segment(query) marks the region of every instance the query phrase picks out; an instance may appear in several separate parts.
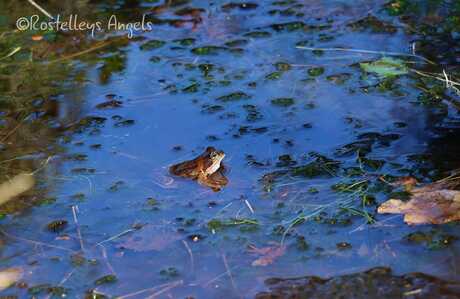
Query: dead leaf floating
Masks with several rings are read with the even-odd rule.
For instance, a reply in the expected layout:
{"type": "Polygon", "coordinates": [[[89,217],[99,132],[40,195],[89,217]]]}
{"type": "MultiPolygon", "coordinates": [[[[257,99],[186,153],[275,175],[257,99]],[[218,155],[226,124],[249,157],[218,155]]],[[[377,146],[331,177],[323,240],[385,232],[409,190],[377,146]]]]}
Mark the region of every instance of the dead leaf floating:
{"type": "Polygon", "coordinates": [[[456,188],[460,182],[460,177],[442,180],[425,186],[420,188],[414,188],[411,192],[411,199],[406,202],[396,199],[390,199],[379,206],[377,213],[404,214],[404,222],[410,225],[425,224],[442,224],[460,220],[460,191],[448,189],[446,188],[456,188]]]}
{"type": "Polygon", "coordinates": [[[4,270],[0,271],[0,291],[1,291],[11,286],[21,279],[23,275],[23,270],[20,268],[9,268],[4,270]]]}
{"type": "Polygon", "coordinates": [[[258,248],[253,245],[250,245],[248,251],[255,254],[259,255],[260,257],[252,262],[252,266],[266,266],[272,264],[278,258],[284,255],[286,247],[282,245],[275,245],[266,247],[258,248]]]}
{"type": "Polygon", "coordinates": [[[3,204],[9,201],[15,197],[27,191],[33,187],[35,183],[35,180],[33,176],[28,174],[19,174],[10,180],[0,184],[0,204],[3,204]]]}

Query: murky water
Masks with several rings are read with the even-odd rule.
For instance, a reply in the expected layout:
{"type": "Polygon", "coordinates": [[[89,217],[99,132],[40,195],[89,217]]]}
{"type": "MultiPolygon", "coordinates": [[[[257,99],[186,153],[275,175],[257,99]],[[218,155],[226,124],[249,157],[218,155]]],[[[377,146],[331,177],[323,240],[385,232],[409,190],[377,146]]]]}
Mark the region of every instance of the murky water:
{"type": "Polygon", "coordinates": [[[168,5],[132,3],[121,8],[110,8],[99,16],[110,14],[111,9],[128,19],[138,17],[144,11],[158,23],[151,32],[135,34],[140,38],[99,51],[97,57],[84,56],[72,66],[84,73],[85,80],[58,96],[60,128],[48,144],[59,144],[59,151],[34,148],[44,156],[28,168],[34,169],[47,162],[40,174],[40,199],[53,198],[43,204],[6,216],[0,225],[3,232],[2,265],[24,267],[27,287],[6,289],[4,295],[47,297],[50,286],[63,286],[69,298],[82,298],[88,289],[109,296],[133,295],[125,298],[186,298],[250,298],[265,288],[263,282],[266,278],[311,275],[326,277],[362,271],[377,266],[391,267],[398,274],[417,271],[449,279],[458,279],[459,246],[452,237],[458,236],[457,225],[407,227],[400,216],[376,215],[376,204],[389,198],[391,190],[377,178],[381,175],[399,176],[412,174],[428,180],[460,166],[456,154],[459,145],[444,133],[457,135],[458,113],[450,107],[442,108],[416,104],[421,90],[415,88],[413,79],[402,76],[391,90],[378,89],[379,81],[363,73],[356,63],[378,59],[380,55],[335,51],[311,51],[295,47],[335,48],[339,47],[407,53],[413,37],[404,32],[405,25],[382,12],[384,1],[345,1],[271,1],[233,5],[226,2],[174,1],[168,5]],[[200,154],[209,145],[224,151],[229,185],[216,193],[192,181],[168,175],[168,166],[200,154]],[[309,164],[318,154],[341,164],[336,170],[305,175],[309,164]],[[261,256],[247,249],[252,245],[261,248],[282,246],[283,251],[265,266],[253,265],[261,256]],[[394,24],[394,29],[382,31],[354,23],[366,17],[369,13],[394,24]],[[334,184],[364,181],[366,187],[340,193],[334,184]],[[418,243],[408,241],[407,235],[416,231],[425,233],[429,241],[418,243]],[[68,225],[51,233],[46,225],[55,220],[66,220],[68,225]],[[102,108],[98,105],[114,99],[121,102],[119,106],[102,108]],[[116,281],[100,281],[106,275],[116,275],[116,281]],[[365,147],[346,146],[364,140],[365,147]],[[375,203],[362,200],[375,196],[375,203]],[[449,143],[444,153],[438,149],[449,143]],[[437,132],[436,127],[451,129],[437,132]]]}

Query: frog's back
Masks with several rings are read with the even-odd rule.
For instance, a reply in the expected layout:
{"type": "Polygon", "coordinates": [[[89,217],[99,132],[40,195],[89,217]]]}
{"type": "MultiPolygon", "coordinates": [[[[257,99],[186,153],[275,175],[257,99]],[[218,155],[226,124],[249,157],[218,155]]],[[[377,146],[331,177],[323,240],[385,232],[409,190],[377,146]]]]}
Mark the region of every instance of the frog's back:
{"type": "Polygon", "coordinates": [[[189,161],[187,161],[173,165],[169,168],[170,173],[174,175],[183,177],[192,178],[197,178],[199,171],[197,168],[197,163],[193,160],[189,161]]]}

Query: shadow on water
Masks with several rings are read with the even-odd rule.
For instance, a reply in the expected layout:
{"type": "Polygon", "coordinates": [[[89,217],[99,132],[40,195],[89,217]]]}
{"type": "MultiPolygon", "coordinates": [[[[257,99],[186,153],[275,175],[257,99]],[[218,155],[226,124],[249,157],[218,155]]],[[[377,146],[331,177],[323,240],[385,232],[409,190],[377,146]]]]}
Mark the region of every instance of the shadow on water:
{"type": "MultiPolygon", "coordinates": [[[[414,23],[406,1],[357,1],[277,1],[243,2],[169,0],[165,1],[48,1],[44,6],[53,13],[77,14],[84,20],[106,22],[114,13],[121,22],[138,22],[144,13],[154,25],[150,32],[136,32],[130,40],[126,31],[98,32],[94,38],[83,32],[13,32],[16,17],[37,13],[33,7],[6,0],[0,6],[0,11],[10,12],[1,18],[0,71],[1,126],[0,178],[4,181],[20,173],[36,173],[36,188],[2,207],[2,267],[22,267],[22,280],[1,294],[29,297],[103,298],[117,296],[124,298],[251,298],[289,298],[283,287],[308,283],[319,298],[355,294],[348,288],[368,278],[377,289],[381,283],[395,283],[385,291],[401,297],[432,283],[439,289],[422,290],[423,294],[454,293],[448,280],[458,281],[459,250],[457,224],[411,227],[404,224],[400,216],[377,215],[376,206],[390,197],[408,196],[385,182],[410,174],[423,182],[433,181],[460,167],[458,156],[458,124],[457,95],[432,78],[404,72],[396,76],[376,76],[365,71],[361,64],[380,59],[382,55],[326,49],[348,48],[407,53],[412,41],[430,45],[417,30],[427,29],[414,23]],[[190,180],[170,176],[168,166],[200,155],[208,145],[223,150],[229,185],[217,193],[190,180]],[[269,279],[269,277],[308,277],[296,280],[269,279]],[[344,286],[332,296],[330,285],[344,286]]],[[[432,65],[414,56],[399,56],[407,66],[421,71],[457,73],[450,57],[441,57],[423,46],[420,53],[440,63],[432,65]]],[[[449,11],[440,10],[438,17],[449,19],[449,11]]]]}

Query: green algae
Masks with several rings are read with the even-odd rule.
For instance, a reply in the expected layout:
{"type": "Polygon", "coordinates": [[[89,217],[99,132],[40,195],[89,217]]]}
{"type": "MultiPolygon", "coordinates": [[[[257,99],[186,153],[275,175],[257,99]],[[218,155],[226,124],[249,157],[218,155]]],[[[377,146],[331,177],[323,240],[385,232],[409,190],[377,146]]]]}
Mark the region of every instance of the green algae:
{"type": "Polygon", "coordinates": [[[283,73],[284,72],[278,71],[277,72],[273,72],[269,74],[268,73],[265,77],[265,79],[270,80],[276,80],[280,79],[283,73]]]}
{"type": "Polygon", "coordinates": [[[389,23],[382,21],[378,18],[372,15],[368,15],[368,16],[360,20],[351,23],[346,26],[350,28],[353,30],[370,30],[375,33],[389,33],[391,34],[396,33],[397,29],[395,26],[389,23]]]}
{"type": "Polygon", "coordinates": [[[198,92],[200,85],[199,83],[193,83],[188,86],[182,89],[182,92],[189,93],[194,93],[198,92]]]}
{"type": "Polygon", "coordinates": [[[151,40],[145,43],[140,46],[140,49],[144,51],[149,51],[163,47],[166,43],[165,41],[159,40],[151,40]]]}
{"type": "Polygon", "coordinates": [[[315,77],[322,75],[324,72],[325,71],[323,67],[313,67],[315,68],[311,68],[307,71],[310,76],[315,77]]]}
{"type": "Polygon", "coordinates": [[[229,41],[225,43],[225,46],[232,48],[236,47],[240,47],[245,45],[249,43],[249,41],[245,39],[237,39],[235,40],[229,41]]]}
{"type": "Polygon", "coordinates": [[[283,71],[283,72],[291,70],[291,64],[290,64],[286,62],[278,61],[280,62],[276,62],[274,65],[278,72],[279,71],[283,71]]]}
{"type": "Polygon", "coordinates": [[[232,102],[236,101],[245,100],[251,98],[251,96],[243,92],[239,91],[238,92],[234,92],[223,96],[218,97],[216,100],[222,102],[232,102]]]}
{"type": "Polygon", "coordinates": [[[117,277],[115,275],[109,274],[111,275],[106,275],[102,277],[101,277],[94,282],[95,285],[100,286],[98,285],[110,284],[114,283],[118,281],[117,277]]]}
{"type": "Polygon", "coordinates": [[[244,33],[244,37],[255,38],[267,38],[271,37],[271,33],[266,31],[251,31],[253,32],[249,32],[245,34],[244,33]]]}
{"type": "Polygon", "coordinates": [[[195,44],[196,40],[197,39],[191,38],[183,38],[185,39],[174,40],[173,42],[180,44],[182,46],[190,46],[195,44]]]}
{"type": "Polygon", "coordinates": [[[273,30],[278,31],[291,31],[304,30],[308,28],[305,23],[298,21],[293,21],[295,22],[281,23],[277,24],[273,24],[270,26],[273,30]]]}
{"type": "Polygon", "coordinates": [[[272,100],[271,99],[271,103],[276,106],[283,107],[288,107],[294,105],[295,101],[293,98],[277,98],[272,100]]]}
{"type": "MultiPolygon", "coordinates": [[[[401,60],[385,57],[376,61],[360,63],[360,67],[366,72],[370,73],[374,73],[382,77],[391,77],[396,76],[403,75],[408,73],[408,69],[401,60]]],[[[391,87],[386,89],[393,88],[391,87]]]]}
{"type": "Polygon", "coordinates": [[[219,231],[224,229],[228,227],[238,226],[245,225],[254,226],[258,226],[259,224],[258,220],[254,219],[239,219],[234,218],[230,219],[223,219],[225,220],[218,219],[214,219],[210,220],[207,224],[208,229],[212,231],[219,231]]]}
{"type": "Polygon", "coordinates": [[[47,228],[49,231],[57,233],[63,231],[68,225],[68,221],[66,220],[56,220],[54,221],[53,221],[48,224],[47,223],[47,228]]]}
{"type": "Polygon", "coordinates": [[[218,46],[203,46],[201,47],[194,48],[190,51],[194,54],[197,55],[215,55],[223,51],[227,51],[228,49],[229,48],[218,46]]]}

